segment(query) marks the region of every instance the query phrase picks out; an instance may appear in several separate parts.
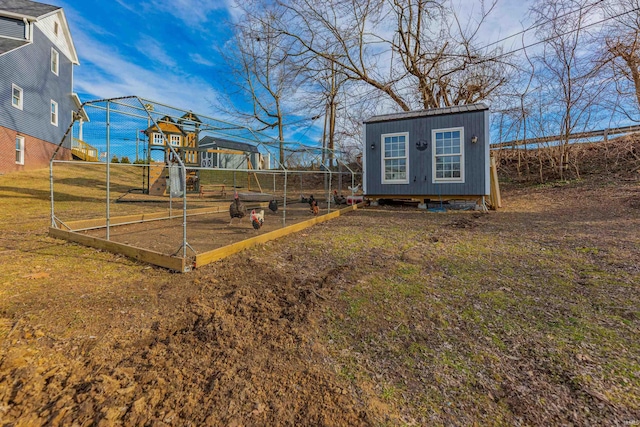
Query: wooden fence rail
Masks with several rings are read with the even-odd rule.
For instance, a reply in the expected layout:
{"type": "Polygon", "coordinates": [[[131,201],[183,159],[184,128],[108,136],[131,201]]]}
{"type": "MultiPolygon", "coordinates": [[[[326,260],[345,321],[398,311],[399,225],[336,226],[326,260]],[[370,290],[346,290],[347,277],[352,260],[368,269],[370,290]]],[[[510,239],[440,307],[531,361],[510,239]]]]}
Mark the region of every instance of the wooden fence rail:
{"type": "MultiPolygon", "coordinates": [[[[629,126],[616,128],[609,128],[595,131],[581,132],[570,134],[568,139],[571,140],[586,138],[603,137],[605,142],[606,142],[609,135],[625,134],[635,132],[640,132],[640,125],[629,126]]],[[[559,141],[565,138],[564,136],[554,135],[555,136],[550,136],[535,138],[520,140],[515,140],[491,144],[491,149],[498,149],[504,147],[517,147],[526,145],[539,143],[559,141]]]]}

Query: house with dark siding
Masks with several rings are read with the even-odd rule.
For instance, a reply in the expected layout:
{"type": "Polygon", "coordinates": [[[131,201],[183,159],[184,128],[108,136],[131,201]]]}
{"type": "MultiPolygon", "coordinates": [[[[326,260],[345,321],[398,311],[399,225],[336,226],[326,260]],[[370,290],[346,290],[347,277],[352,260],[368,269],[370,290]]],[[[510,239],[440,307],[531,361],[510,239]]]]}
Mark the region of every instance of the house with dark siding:
{"type": "MultiPolygon", "coordinates": [[[[62,139],[72,119],[72,115],[80,106],[79,98],[73,91],[73,66],[79,64],[78,58],[63,9],[59,7],[26,0],[0,0],[0,173],[38,168],[47,166],[53,152],[62,139]]],[[[71,137],[67,137],[58,158],[71,159],[71,137]]]]}
{"type": "Polygon", "coordinates": [[[472,200],[481,205],[490,194],[490,156],[489,107],[480,103],[467,105],[375,116],[364,121],[363,171],[363,193],[375,202],[381,199],[406,199],[418,201],[425,207],[432,201],[449,200],[472,200]]]}

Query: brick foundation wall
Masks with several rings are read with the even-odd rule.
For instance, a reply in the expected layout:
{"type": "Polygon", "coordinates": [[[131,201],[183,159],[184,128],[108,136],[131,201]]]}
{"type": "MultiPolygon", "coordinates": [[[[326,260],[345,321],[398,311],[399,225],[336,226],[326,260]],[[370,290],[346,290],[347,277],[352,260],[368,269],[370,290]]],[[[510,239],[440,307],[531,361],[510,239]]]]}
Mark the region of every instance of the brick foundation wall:
{"type": "MultiPolygon", "coordinates": [[[[0,127],[0,174],[48,167],[50,159],[57,145],[20,133],[19,135],[16,131],[6,128],[0,127]],[[20,165],[16,163],[15,139],[17,135],[23,136],[25,140],[24,165],[20,165]]],[[[72,160],[71,151],[65,148],[61,148],[58,153],[56,159],[61,160],[72,160]]]]}

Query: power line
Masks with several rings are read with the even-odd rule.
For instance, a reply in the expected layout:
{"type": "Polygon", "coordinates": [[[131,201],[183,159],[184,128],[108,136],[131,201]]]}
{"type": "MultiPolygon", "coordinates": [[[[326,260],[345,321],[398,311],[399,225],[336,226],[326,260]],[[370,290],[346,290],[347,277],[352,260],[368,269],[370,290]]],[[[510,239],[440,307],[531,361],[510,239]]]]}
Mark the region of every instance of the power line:
{"type": "Polygon", "coordinates": [[[580,27],[580,28],[570,30],[563,33],[555,35],[507,52],[493,56],[490,58],[485,58],[476,62],[471,63],[475,65],[495,60],[512,54],[540,44],[545,43],[550,41],[575,32],[597,25],[601,24],[610,20],[615,19],[628,14],[639,11],[640,7],[612,16],[603,19],[580,27]]]}
{"type": "Polygon", "coordinates": [[[502,42],[519,35],[526,33],[526,32],[540,27],[557,19],[560,19],[568,16],[574,13],[579,12],[586,8],[589,8],[603,2],[604,0],[598,0],[593,3],[588,5],[584,5],[574,10],[565,13],[565,14],[557,16],[552,19],[548,19],[547,21],[536,24],[522,30],[518,32],[505,37],[494,42],[488,44],[478,49],[482,50],[494,45],[502,42]]]}
{"type": "MultiPolygon", "coordinates": [[[[471,61],[471,64],[479,64],[501,58],[537,45],[544,43],[571,33],[603,23],[640,10],[640,8],[636,8],[613,16],[610,16],[594,23],[584,25],[578,29],[573,29],[561,34],[557,35],[523,46],[519,48],[476,61],[471,61]]],[[[518,32],[478,48],[474,48],[474,50],[480,51],[536,28],[540,27],[551,22],[556,19],[562,19],[572,14],[594,6],[607,0],[598,0],[591,4],[582,6],[574,10],[537,24],[531,26],[518,32]]],[[[424,52],[427,54],[438,56],[444,59],[469,58],[470,54],[424,52]]]]}

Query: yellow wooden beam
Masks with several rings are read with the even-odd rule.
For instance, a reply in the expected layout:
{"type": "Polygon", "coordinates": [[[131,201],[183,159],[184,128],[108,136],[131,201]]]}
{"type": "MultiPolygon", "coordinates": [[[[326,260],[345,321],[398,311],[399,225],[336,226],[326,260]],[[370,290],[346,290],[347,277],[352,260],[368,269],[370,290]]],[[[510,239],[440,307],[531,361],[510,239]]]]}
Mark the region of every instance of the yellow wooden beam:
{"type": "Polygon", "coordinates": [[[103,250],[113,253],[124,255],[134,259],[165,268],[176,271],[185,272],[185,259],[166,255],[156,252],[94,237],[84,235],[76,232],[57,229],[58,228],[49,228],[49,235],[52,237],[73,242],[103,250]]]}
{"type": "Polygon", "coordinates": [[[441,200],[443,201],[458,200],[481,201],[483,195],[431,195],[428,194],[424,195],[367,195],[366,198],[371,200],[390,199],[404,200],[404,199],[418,202],[422,202],[424,199],[428,199],[434,202],[441,200]]]}
{"type": "MultiPolygon", "coordinates": [[[[256,173],[254,172],[253,174],[258,186],[260,193],[263,193],[263,190],[261,186],[260,182],[256,173]]],[[[252,163],[249,156],[247,156],[248,169],[253,169],[252,163]]],[[[248,174],[248,185],[250,188],[250,177],[248,174]]]]}
{"type": "MultiPolygon", "coordinates": [[[[141,222],[155,220],[170,219],[169,214],[169,210],[150,213],[111,217],[110,220],[110,225],[114,226],[134,222],[141,222]]],[[[68,222],[64,223],[73,230],[78,230],[82,229],[106,227],[106,218],[99,218],[97,219],[81,220],[68,222]]],[[[187,210],[187,216],[199,215],[212,213],[216,213],[228,211],[228,206],[213,206],[211,207],[187,210]]],[[[182,209],[174,209],[172,217],[173,218],[182,216],[182,209]]]]}
{"type": "Polygon", "coordinates": [[[495,210],[499,208],[502,208],[502,204],[499,184],[496,164],[495,157],[491,154],[490,161],[490,201],[493,209],[495,210]]]}
{"type": "Polygon", "coordinates": [[[211,153],[230,154],[234,154],[243,155],[246,153],[245,152],[237,150],[221,149],[207,149],[206,152],[211,153]]]}
{"type": "Polygon", "coordinates": [[[355,210],[363,204],[354,205],[320,216],[270,232],[217,249],[196,255],[195,267],[197,268],[222,259],[256,245],[265,243],[302,230],[312,226],[335,218],[348,212],[355,210]]]}

